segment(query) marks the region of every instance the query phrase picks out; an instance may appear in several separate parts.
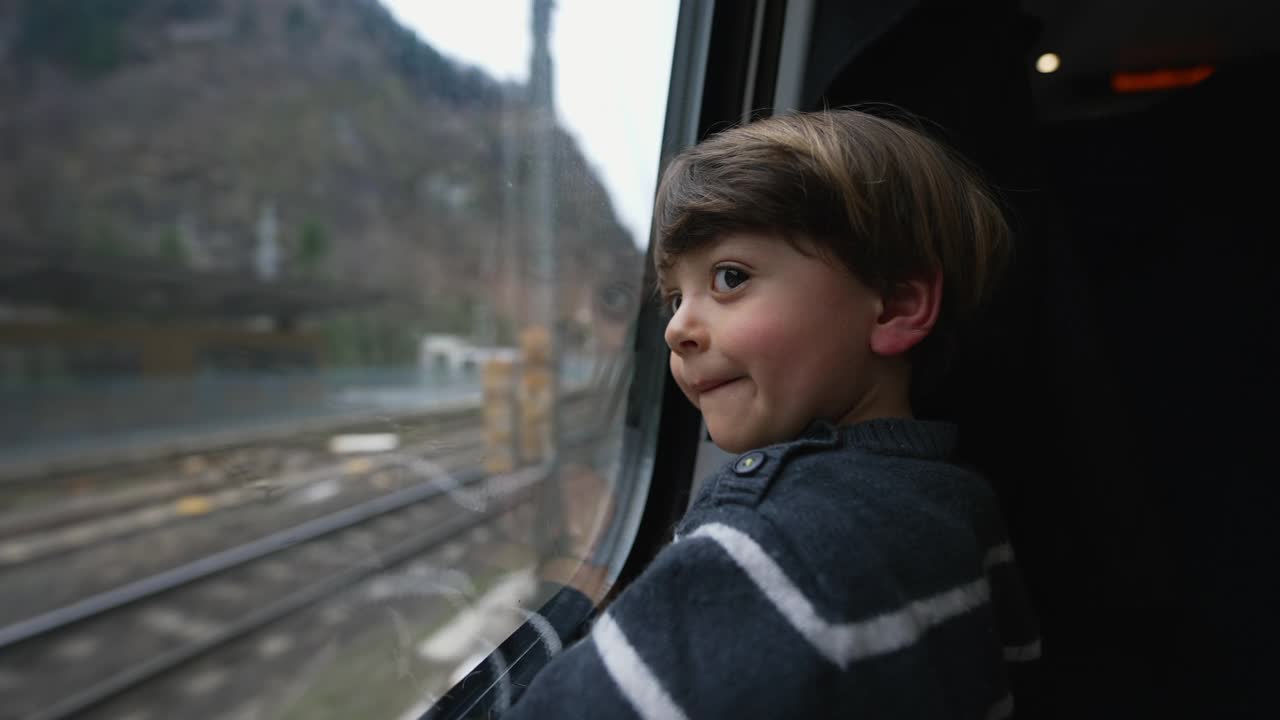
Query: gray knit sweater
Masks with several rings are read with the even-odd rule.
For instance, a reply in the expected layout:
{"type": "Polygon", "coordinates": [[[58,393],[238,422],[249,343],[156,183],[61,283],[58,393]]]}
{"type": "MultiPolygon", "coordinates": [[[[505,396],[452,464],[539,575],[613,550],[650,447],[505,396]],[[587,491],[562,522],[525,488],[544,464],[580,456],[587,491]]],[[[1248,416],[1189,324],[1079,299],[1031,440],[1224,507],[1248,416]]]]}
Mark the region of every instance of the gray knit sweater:
{"type": "Polygon", "coordinates": [[[1040,657],[1040,640],[993,493],[983,478],[948,461],[955,444],[955,429],[947,424],[887,418],[839,428],[819,422],[796,441],[746,453],[708,479],[677,531],[677,537],[598,619],[586,637],[551,660],[503,718],[1006,718],[1014,713],[1010,677],[1040,657]]]}

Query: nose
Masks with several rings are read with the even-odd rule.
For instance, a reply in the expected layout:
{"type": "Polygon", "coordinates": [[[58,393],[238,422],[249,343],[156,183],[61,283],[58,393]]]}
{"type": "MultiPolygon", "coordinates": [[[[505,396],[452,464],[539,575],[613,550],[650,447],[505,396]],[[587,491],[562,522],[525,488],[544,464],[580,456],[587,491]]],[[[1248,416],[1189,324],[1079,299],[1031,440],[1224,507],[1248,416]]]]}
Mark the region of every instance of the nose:
{"type": "Polygon", "coordinates": [[[698,316],[692,303],[686,300],[675,313],[669,321],[664,334],[665,340],[671,351],[681,356],[705,350],[709,343],[709,336],[705,325],[698,316]]]}

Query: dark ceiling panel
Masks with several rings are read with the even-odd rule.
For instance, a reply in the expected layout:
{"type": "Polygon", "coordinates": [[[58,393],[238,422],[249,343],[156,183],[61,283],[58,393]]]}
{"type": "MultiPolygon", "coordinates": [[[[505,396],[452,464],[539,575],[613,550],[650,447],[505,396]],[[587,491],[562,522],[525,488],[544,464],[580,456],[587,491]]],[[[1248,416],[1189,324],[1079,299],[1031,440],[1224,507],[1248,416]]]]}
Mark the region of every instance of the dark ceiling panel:
{"type": "Polygon", "coordinates": [[[1061,73],[1069,75],[1108,74],[1112,72],[1205,64],[1224,64],[1274,53],[1280,46],[1280,3],[1245,0],[1145,0],[1074,2],[1059,0],[1025,0],[1024,10],[1044,22],[1037,52],[1056,52],[1062,59],[1061,73]]]}

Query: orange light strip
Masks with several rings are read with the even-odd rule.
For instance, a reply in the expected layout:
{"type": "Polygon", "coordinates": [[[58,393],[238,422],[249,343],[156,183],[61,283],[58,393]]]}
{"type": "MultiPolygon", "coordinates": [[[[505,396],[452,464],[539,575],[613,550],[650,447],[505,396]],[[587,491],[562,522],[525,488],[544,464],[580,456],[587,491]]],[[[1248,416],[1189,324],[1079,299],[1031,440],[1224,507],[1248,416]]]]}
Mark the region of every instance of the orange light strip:
{"type": "Polygon", "coordinates": [[[1167,69],[1145,72],[1117,72],[1112,75],[1111,84],[1113,92],[1120,93],[1148,92],[1196,85],[1212,75],[1215,69],[1211,66],[1205,65],[1179,69],[1167,69]]]}

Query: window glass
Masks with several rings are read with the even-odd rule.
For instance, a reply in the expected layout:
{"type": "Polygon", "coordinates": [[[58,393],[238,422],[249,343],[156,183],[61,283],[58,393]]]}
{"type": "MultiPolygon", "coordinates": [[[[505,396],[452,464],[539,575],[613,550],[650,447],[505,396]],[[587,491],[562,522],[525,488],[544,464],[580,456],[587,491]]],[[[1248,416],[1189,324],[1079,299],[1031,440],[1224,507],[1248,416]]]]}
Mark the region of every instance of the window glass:
{"type": "Polygon", "coordinates": [[[536,569],[572,535],[583,553],[616,530],[630,496],[615,489],[627,427],[623,416],[676,24],[676,0],[622,4],[577,0],[28,0],[0,3],[0,693],[3,717],[200,718],[414,718],[547,599],[536,569]]]}

